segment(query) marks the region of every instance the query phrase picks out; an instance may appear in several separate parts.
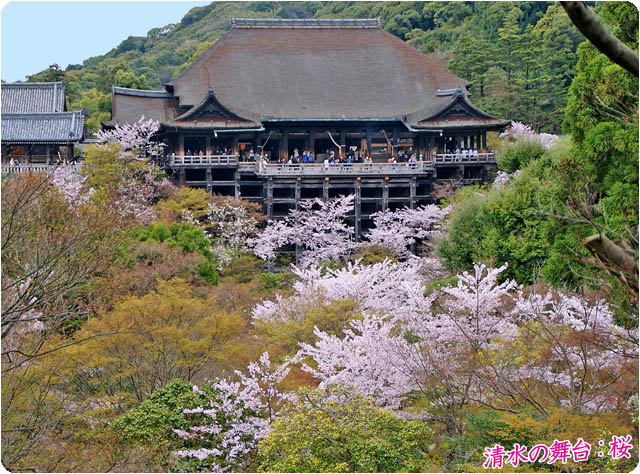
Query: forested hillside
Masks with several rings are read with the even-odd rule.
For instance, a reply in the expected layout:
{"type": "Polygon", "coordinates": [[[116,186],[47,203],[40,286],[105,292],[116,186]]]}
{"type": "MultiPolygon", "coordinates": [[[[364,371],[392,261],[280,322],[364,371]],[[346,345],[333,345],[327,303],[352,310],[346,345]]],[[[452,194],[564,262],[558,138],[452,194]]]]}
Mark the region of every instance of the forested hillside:
{"type": "Polygon", "coordinates": [[[87,123],[92,131],[97,130],[100,122],[109,119],[110,104],[108,94],[112,85],[145,89],[160,88],[179,73],[229,29],[231,17],[305,18],[363,18],[380,17],[384,29],[406,41],[425,53],[433,54],[447,63],[453,72],[472,81],[472,100],[480,107],[503,118],[530,123],[538,130],[556,132],[560,130],[568,89],[575,74],[577,46],[583,39],[559,5],[548,2],[288,2],[216,2],[204,7],[193,8],[177,23],[151,29],[145,38],[130,36],[107,54],[87,59],[82,65],[69,65],[66,70],[49,69],[28,77],[28,81],[64,80],[67,87],[69,107],[75,109],[82,108],[92,116],[87,123]]]}

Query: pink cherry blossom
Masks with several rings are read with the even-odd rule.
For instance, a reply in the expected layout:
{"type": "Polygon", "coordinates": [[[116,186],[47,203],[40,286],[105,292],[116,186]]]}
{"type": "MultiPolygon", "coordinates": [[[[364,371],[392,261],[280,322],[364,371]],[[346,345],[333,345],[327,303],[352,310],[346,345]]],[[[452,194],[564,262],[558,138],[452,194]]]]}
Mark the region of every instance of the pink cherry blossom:
{"type": "Polygon", "coordinates": [[[349,212],[353,210],[354,195],[349,195],[325,202],[320,199],[305,201],[300,203],[300,209],[292,210],[282,220],[269,222],[265,230],[256,237],[250,240],[249,244],[257,256],[266,260],[275,259],[275,251],[287,245],[295,245],[299,248],[298,263],[304,267],[310,267],[324,261],[338,261],[356,248],[353,229],[346,223],[345,219],[349,212]]]}
{"type": "Polygon", "coordinates": [[[383,246],[392,250],[402,257],[410,255],[409,248],[419,240],[424,240],[434,236],[439,229],[444,218],[448,212],[450,208],[443,208],[433,205],[427,205],[413,209],[405,208],[394,212],[389,210],[381,211],[372,215],[375,227],[365,235],[371,244],[383,246]]]}
{"type": "Polygon", "coordinates": [[[500,134],[500,138],[506,138],[512,140],[526,139],[538,141],[544,148],[549,149],[553,146],[559,137],[556,135],[545,133],[538,134],[533,131],[531,127],[520,122],[512,121],[511,126],[507,128],[504,132],[500,134]]]}
{"type": "Polygon", "coordinates": [[[164,145],[153,140],[160,127],[159,122],[150,119],[146,121],[142,115],[139,120],[132,124],[119,124],[110,130],[99,130],[95,135],[98,140],[103,143],[118,143],[123,152],[131,152],[137,157],[145,159],[147,155],[154,157],[159,156],[162,152],[164,145]]]}

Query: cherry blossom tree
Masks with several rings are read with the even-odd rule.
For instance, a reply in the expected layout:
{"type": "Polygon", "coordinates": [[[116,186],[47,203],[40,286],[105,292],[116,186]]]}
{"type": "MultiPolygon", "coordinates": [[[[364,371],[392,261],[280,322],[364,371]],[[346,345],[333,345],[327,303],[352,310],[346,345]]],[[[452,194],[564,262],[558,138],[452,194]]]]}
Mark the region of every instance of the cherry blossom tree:
{"type": "Polygon", "coordinates": [[[345,329],[343,338],[327,334],[315,328],[315,335],[320,339],[313,345],[302,343],[295,360],[303,360],[308,356],[314,361],[314,367],[303,362],[301,366],[303,370],[310,373],[321,380],[320,387],[329,387],[333,385],[352,387],[364,396],[371,397],[377,404],[395,408],[399,407],[403,397],[410,391],[417,388],[412,378],[404,369],[403,353],[394,349],[401,341],[402,336],[394,335],[396,325],[390,320],[368,315],[361,320],[355,320],[350,323],[350,328],[345,329]]]}
{"type": "Polygon", "coordinates": [[[232,205],[232,198],[226,198],[220,203],[208,203],[208,210],[204,224],[210,237],[224,246],[237,251],[246,250],[249,237],[257,232],[258,221],[250,215],[249,210],[244,206],[236,206],[232,205]]]}
{"type": "Polygon", "coordinates": [[[112,130],[100,130],[95,134],[98,140],[104,143],[118,143],[124,153],[130,152],[139,159],[146,159],[147,156],[156,157],[162,154],[164,144],[154,141],[154,137],[160,127],[159,122],[150,119],[146,121],[143,115],[139,120],[132,124],[117,124],[112,130]]]}
{"type": "Polygon", "coordinates": [[[409,248],[418,241],[428,239],[437,233],[445,216],[447,215],[449,208],[441,208],[435,205],[426,205],[414,209],[406,208],[395,211],[386,210],[378,212],[372,215],[375,227],[365,235],[371,244],[383,246],[392,250],[402,257],[406,257],[411,254],[409,248]]]}
{"type": "Polygon", "coordinates": [[[153,208],[153,204],[162,193],[163,188],[172,185],[166,178],[158,180],[158,176],[162,173],[159,168],[151,164],[146,164],[144,167],[136,171],[117,188],[117,196],[113,202],[113,206],[118,214],[125,218],[132,218],[145,225],[152,221],[155,217],[155,212],[153,208]]]}
{"type": "Polygon", "coordinates": [[[174,433],[190,445],[189,449],[185,449],[174,452],[177,456],[202,460],[207,459],[212,463],[208,468],[214,472],[224,472],[245,467],[259,440],[265,437],[269,429],[269,423],[277,414],[282,401],[294,401],[293,394],[280,392],[278,386],[289,373],[289,361],[273,368],[267,352],[264,352],[257,362],[250,363],[246,373],[235,371],[241,382],[237,383],[220,380],[201,390],[196,385],[192,388],[197,393],[210,396],[209,405],[195,408],[182,410],[185,414],[194,416],[193,424],[188,431],[173,429],[174,433]]]}
{"type": "Polygon", "coordinates": [[[187,448],[173,452],[176,456],[208,461],[208,469],[213,472],[233,472],[246,466],[249,457],[254,451],[259,440],[265,437],[268,431],[268,422],[262,415],[262,407],[260,401],[248,392],[240,389],[240,384],[221,380],[201,389],[196,386],[193,387],[194,392],[209,396],[209,405],[183,410],[184,414],[191,416],[192,424],[188,431],[173,429],[174,433],[185,442],[187,448]]]}
{"type": "Polygon", "coordinates": [[[259,400],[261,405],[266,412],[269,422],[275,417],[282,401],[291,401],[294,399],[291,394],[281,392],[277,386],[286,378],[290,370],[289,361],[272,368],[268,352],[264,352],[257,362],[250,363],[247,368],[248,373],[244,374],[239,371],[235,371],[236,375],[240,378],[245,396],[255,398],[259,400]]]}
{"type": "Polygon", "coordinates": [[[513,179],[517,177],[521,174],[521,170],[517,170],[512,173],[507,173],[503,171],[498,171],[495,178],[493,182],[493,187],[496,189],[501,189],[508,185],[513,179]]]}
{"type": "Polygon", "coordinates": [[[299,249],[298,262],[303,267],[313,266],[323,261],[336,261],[348,254],[356,247],[353,230],[344,220],[353,207],[354,196],[350,195],[326,202],[319,199],[310,200],[300,203],[300,209],[292,210],[283,220],[269,222],[265,230],[248,243],[258,257],[267,260],[275,259],[275,251],[287,245],[295,245],[299,249]]]}
{"type": "MultiPolygon", "coordinates": [[[[586,298],[550,291],[544,296],[525,292],[513,281],[499,282],[500,276],[507,266],[492,268],[477,264],[472,271],[457,276],[457,284],[425,296],[423,282],[416,280],[413,295],[416,306],[397,304],[393,298],[406,299],[407,289],[399,283],[389,288],[390,294],[381,297],[390,304],[375,302],[376,311],[366,311],[362,321],[353,321],[342,338],[316,330],[317,343],[302,343],[296,360],[303,362],[302,368],[320,379],[324,385],[338,383],[352,387],[359,392],[376,398],[378,403],[397,408],[411,391],[419,390],[431,404],[430,412],[455,432],[461,432],[460,410],[471,402],[502,410],[519,411],[525,404],[546,415],[548,406],[567,406],[591,412],[607,409],[629,409],[634,390],[629,388],[637,378],[637,358],[637,331],[622,329],[614,324],[611,313],[602,301],[589,302],[586,298]]],[[[276,305],[269,307],[259,307],[253,314],[262,317],[278,310],[276,305]]]]}
{"type": "Polygon", "coordinates": [[[320,301],[330,301],[351,298],[357,303],[360,311],[375,314],[387,314],[408,315],[429,305],[429,297],[425,296],[422,281],[423,266],[433,265],[431,260],[414,258],[408,261],[399,263],[388,260],[369,265],[362,264],[360,260],[349,262],[342,268],[332,269],[303,268],[292,266],[292,270],[299,280],[293,284],[294,294],[287,298],[276,296],[275,301],[267,300],[256,306],[252,312],[254,320],[267,321],[277,319],[286,320],[296,320],[304,313],[303,309],[320,301]]]}
{"type": "Polygon", "coordinates": [[[548,149],[552,147],[559,137],[556,135],[545,133],[536,134],[532,129],[531,126],[518,122],[512,121],[511,125],[504,132],[500,134],[500,138],[506,138],[512,140],[526,139],[538,141],[544,148],[548,149]]]}
{"type": "Polygon", "coordinates": [[[75,206],[89,200],[93,192],[91,188],[87,189],[84,185],[87,177],[80,174],[75,166],[69,165],[57,166],[51,174],[51,181],[54,186],[58,188],[70,205],[75,206]]]}

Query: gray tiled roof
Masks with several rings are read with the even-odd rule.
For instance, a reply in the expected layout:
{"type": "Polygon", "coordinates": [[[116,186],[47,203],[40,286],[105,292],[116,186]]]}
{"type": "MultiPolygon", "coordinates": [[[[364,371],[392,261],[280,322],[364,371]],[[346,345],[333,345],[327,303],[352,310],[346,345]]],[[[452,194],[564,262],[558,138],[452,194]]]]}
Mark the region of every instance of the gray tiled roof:
{"type": "Polygon", "coordinates": [[[73,112],[43,113],[25,114],[1,114],[1,141],[7,143],[61,143],[81,141],[84,137],[84,129],[85,117],[83,111],[73,112]]]}
{"type": "Polygon", "coordinates": [[[53,82],[49,83],[8,83],[0,85],[1,99],[1,110],[2,114],[37,113],[46,113],[61,112],[65,110],[65,88],[63,82],[53,82]]]}
{"type": "Polygon", "coordinates": [[[148,90],[132,89],[121,87],[112,86],[112,91],[114,94],[134,96],[141,97],[166,98],[172,97],[172,95],[165,90],[148,90]]]}

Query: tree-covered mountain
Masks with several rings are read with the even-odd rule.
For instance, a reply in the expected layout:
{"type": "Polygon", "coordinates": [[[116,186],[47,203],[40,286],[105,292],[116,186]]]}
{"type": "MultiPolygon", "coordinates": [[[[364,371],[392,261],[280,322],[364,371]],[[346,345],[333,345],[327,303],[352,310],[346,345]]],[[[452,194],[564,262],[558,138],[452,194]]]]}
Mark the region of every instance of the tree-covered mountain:
{"type": "Polygon", "coordinates": [[[110,103],[108,94],[112,85],[145,89],[160,88],[178,74],[229,29],[231,17],[298,18],[368,18],[379,17],[385,30],[408,42],[424,53],[433,54],[447,63],[453,72],[474,82],[472,89],[474,102],[482,108],[501,117],[531,123],[537,129],[559,131],[568,89],[575,72],[577,46],[583,39],[559,5],[548,2],[248,2],[215,2],[207,6],[193,8],[177,23],[151,29],[145,37],[130,36],[105,55],[89,58],[80,65],[71,65],[64,71],[51,68],[28,77],[28,81],[65,80],[70,108],[83,108],[91,117],[88,123],[92,130],[96,130],[101,120],[109,120],[110,103]]]}

